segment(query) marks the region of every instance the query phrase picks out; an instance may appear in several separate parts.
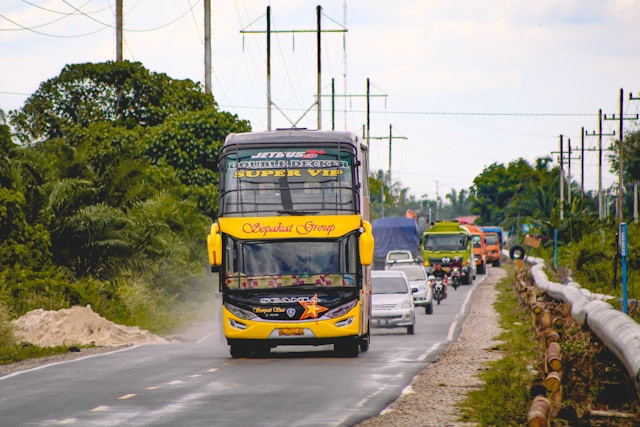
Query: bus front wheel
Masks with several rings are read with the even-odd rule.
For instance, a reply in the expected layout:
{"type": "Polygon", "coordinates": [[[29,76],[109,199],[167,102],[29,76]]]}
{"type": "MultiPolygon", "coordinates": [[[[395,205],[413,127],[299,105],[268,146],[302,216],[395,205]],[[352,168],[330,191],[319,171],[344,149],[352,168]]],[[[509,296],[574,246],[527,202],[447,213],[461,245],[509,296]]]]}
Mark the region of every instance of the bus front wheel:
{"type": "Polygon", "coordinates": [[[351,341],[346,341],[334,344],[334,350],[337,355],[341,357],[357,357],[359,353],[359,344],[357,340],[349,340],[351,341]]]}
{"type": "Polygon", "coordinates": [[[366,352],[369,350],[370,342],[370,332],[369,330],[363,338],[362,336],[362,338],[359,345],[361,353],[362,352],[366,352]]]}
{"type": "Polygon", "coordinates": [[[247,345],[235,343],[236,344],[230,344],[230,355],[234,358],[242,358],[250,356],[251,350],[247,345]]]}

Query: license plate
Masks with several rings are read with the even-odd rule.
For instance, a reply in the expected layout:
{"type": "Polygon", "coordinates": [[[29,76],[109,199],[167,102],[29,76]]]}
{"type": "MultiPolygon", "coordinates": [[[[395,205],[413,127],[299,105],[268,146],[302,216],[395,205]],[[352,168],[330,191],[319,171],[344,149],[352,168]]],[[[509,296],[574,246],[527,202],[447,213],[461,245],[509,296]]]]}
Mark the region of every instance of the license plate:
{"type": "Polygon", "coordinates": [[[279,336],[297,336],[304,335],[304,328],[280,328],[279,331],[279,336]]]}

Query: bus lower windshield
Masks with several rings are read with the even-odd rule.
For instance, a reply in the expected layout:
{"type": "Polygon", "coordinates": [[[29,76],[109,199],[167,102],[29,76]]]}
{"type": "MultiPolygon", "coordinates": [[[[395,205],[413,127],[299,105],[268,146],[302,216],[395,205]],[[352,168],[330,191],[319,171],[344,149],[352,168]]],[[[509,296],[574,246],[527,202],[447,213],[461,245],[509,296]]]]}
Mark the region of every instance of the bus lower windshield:
{"type": "Polygon", "coordinates": [[[357,244],[356,233],[339,240],[327,241],[321,240],[261,241],[241,241],[228,237],[226,246],[225,285],[228,289],[251,289],[276,288],[305,285],[324,286],[356,286],[357,264],[357,244]]]}

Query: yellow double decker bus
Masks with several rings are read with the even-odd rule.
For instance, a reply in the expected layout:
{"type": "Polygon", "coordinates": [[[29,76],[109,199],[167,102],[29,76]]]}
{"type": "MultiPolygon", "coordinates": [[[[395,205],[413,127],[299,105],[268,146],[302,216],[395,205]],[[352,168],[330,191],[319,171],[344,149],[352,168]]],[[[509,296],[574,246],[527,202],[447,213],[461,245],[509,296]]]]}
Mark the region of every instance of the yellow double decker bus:
{"type": "Polygon", "coordinates": [[[370,337],[369,322],[371,306],[370,267],[373,257],[373,237],[369,220],[368,161],[367,148],[354,133],[342,131],[315,131],[299,129],[229,134],[219,156],[220,177],[218,218],[207,238],[209,260],[213,271],[217,271],[222,299],[222,322],[224,334],[234,358],[267,353],[277,345],[318,345],[333,344],[335,352],[343,356],[354,357],[369,348],[370,337]]]}

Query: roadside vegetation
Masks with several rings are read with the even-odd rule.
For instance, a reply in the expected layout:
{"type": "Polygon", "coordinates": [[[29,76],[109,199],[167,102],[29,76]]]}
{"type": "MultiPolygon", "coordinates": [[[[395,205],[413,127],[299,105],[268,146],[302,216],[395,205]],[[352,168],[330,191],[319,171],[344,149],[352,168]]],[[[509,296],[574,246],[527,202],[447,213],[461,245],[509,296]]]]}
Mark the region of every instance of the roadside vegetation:
{"type": "Polygon", "coordinates": [[[531,327],[531,317],[524,309],[520,308],[518,298],[513,288],[514,278],[513,264],[506,262],[503,266],[507,271],[507,276],[495,286],[499,293],[494,305],[499,317],[499,325],[504,331],[495,338],[501,343],[495,346],[495,350],[502,352],[504,357],[496,361],[488,363],[485,370],[477,376],[485,382],[481,389],[471,391],[460,405],[461,410],[460,421],[474,422],[484,425],[527,425],[527,411],[531,401],[530,390],[538,372],[543,368],[541,358],[542,350],[531,327]]]}
{"type": "Polygon", "coordinates": [[[0,350],[4,363],[46,351],[59,352],[66,348],[42,350],[16,344],[8,321],[37,308],[52,310],[90,304],[95,312],[116,323],[139,326],[157,333],[169,333],[199,315],[201,302],[210,298],[214,283],[206,268],[205,238],[217,208],[217,153],[229,132],[250,131],[249,123],[221,110],[212,96],[204,93],[197,83],[147,71],[140,63],[120,62],[67,65],[58,76],[42,83],[20,109],[0,115],[0,350]]]}

